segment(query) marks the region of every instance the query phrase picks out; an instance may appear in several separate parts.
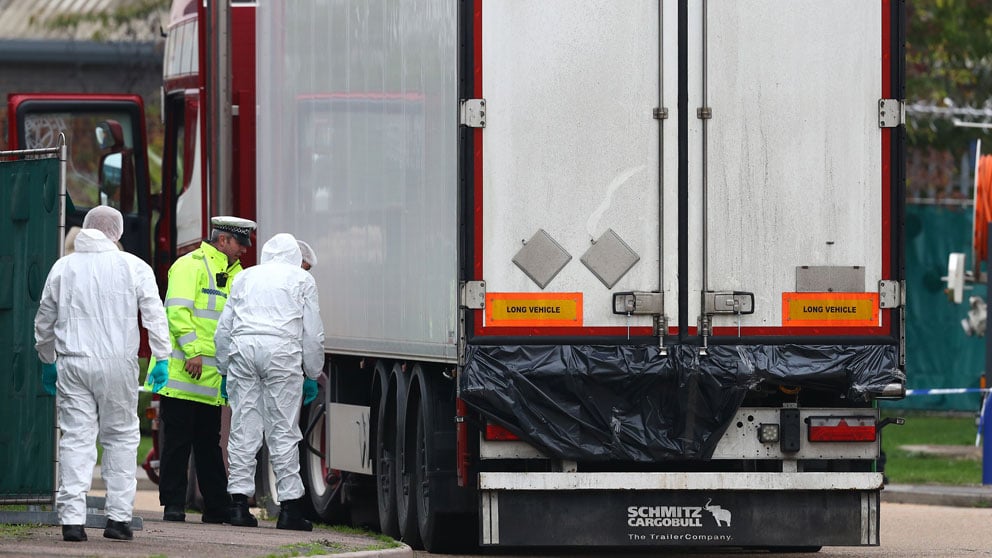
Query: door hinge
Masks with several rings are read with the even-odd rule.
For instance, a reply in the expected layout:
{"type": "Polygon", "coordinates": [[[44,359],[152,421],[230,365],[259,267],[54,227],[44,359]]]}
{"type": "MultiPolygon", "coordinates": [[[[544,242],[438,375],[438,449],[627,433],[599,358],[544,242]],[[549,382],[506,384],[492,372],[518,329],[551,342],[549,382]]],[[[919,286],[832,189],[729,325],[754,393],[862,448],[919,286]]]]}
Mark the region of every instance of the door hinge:
{"type": "Polygon", "coordinates": [[[697,118],[704,120],[712,118],[712,107],[698,107],[697,110],[697,118]]]}
{"type": "Polygon", "coordinates": [[[655,107],[652,112],[653,118],[657,120],[664,120],[669,118],[669,111],[667,107],[655,107]]]}
{"type": "Polygon", "coordinates": [[[879,308],[896,308],[904,306],[905,302],[905,291],[903,281],[885,280],[880,280],[878,284],[879,300],[879,308]]]}
{"type": "Polygon", "coordinates": [[[477,128],[484,128],[486,120],[486,103],[485,99],[466,99],[461,101],[460,110],[460,123],[466,127],[477,128]]]}
{"type": "Polygon", "coordinates": [[[483,309],[485,306],[486,289],[484,281],[467,281],[460,284],[460,307],[468,309],[483,309]]]}
{"type": "Polygon", "coordinates": [[[895,128],[905,123],[905,105],[903,100],[895,99],[880,99],[878,102],[878,120],[880,128],[895,128]]]}
{"type": "Polygon", "coordinates": [[[484,308],[485,304],[486,289],[484,281],[465,281],[459,283],[459,304],[458,321],[457,360],[459,368],[464,367],[467,361],[467,338],[466,334],[468,317],[471,310],[484,308]]]}

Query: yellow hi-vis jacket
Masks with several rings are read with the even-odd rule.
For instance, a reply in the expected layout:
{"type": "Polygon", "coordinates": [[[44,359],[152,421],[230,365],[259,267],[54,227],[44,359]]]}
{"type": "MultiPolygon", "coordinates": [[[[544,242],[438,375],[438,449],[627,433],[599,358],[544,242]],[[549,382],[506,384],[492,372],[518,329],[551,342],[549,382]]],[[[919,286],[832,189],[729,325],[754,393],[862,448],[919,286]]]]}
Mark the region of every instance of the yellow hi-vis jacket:
{"type": "Polygon", "coordinates": [[[168,368],[169,378],[164,388],[160,391],[161,395],[214,405],[224,405],[226,402],[220,393],[221,377],[217,369],[214,338],[217,322],[226,303],[234,276],[242,270],[240,260],[229,266],[227,256],[207,242],[202,242],[198,249],[180,258],[170,267],[165,305],[172,347],[168,368]],[[192,378],[185,370],[185,360],[200,355],[203,361],[202,374],[198,380],[192,378]],[[221,276],[226,273],[226,282],[221,276]]]}

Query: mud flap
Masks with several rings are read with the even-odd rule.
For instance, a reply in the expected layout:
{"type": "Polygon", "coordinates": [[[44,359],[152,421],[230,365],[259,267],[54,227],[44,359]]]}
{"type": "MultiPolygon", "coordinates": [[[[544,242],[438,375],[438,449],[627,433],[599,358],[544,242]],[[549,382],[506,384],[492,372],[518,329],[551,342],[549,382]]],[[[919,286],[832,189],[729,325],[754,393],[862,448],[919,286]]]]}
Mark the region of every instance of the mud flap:
{"type": "Polygon", "coordinates": [[[879,542],[879,490],[733,491],[693,490],[681,491],[585,491],[489,490],[483,492],[480,506],[482,546],[607,546],[611,547],[658,546],[808,547],[817,546],[877,546],[879,542]]]}

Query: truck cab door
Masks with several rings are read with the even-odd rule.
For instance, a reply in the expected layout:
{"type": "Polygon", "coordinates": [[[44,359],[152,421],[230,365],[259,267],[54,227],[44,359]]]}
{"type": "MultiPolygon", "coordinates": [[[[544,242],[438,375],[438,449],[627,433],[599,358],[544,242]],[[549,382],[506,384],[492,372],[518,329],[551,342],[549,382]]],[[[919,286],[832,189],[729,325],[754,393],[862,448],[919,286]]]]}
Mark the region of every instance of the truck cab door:
{"type": "Polygon", "coordinates": [[[67,236],[73,227],[81,227],[86,211],[99,205],[109,205],[121,211],[124,219],[124,232],[120,242],[124,249],[150,262],[152,252],[150,239],[152,204],[148,166],[147,144],[143,102],[138,95],[71,94],[12,94],[8,100],[8,145],[13,149],[34,149],[54,146],[60,133],[65,135],[69,156],[66,179],[69,200],[66,217],[67,236]]]}

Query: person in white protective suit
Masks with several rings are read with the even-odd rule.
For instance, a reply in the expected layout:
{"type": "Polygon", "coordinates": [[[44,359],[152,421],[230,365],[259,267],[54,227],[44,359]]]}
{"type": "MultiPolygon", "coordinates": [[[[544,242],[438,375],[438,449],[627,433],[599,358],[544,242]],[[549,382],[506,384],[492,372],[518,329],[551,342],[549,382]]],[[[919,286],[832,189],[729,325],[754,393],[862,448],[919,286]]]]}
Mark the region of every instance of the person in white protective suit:
{"type": "Polygon", "coordinates": [[[323,326],[320,318],[317,288],[314,278],[301,267],[302,257],[298,243],[291,234],[281,233],[264,243],[259,265],[244,270],[234,278],[229,298],[221,314],[215,334],[216,357],[232,409],[231,430],[228,444],[229,466],[228,492],[232,496],[231,524],[252,525],[247,499],[254,494],[256,454],[260,448],[264,434],[281,502],[277,528],[310,531],[313,525],[303,517],[301,505],[304,489],[299,472],[299,443],[302,437],[298,423],[301,409],[301,394],[306,405],[317,395],[317,379],[323,368],[323,326]]]}
{"type": "Polygon", "coordinates": [[[165,366],[171,349],[166,316],[151,267],[136,256],[119,250],[117,243],[123,232],[122,213],[106,205],[90,209],[75,240],[74,253],[56,261],[46,279],[35,321],[36,350],[42,363],[44,388],[51,395],[57,395],[58,421],[62,433],[59,443],[59,485],[56,500],[64,541],[86,541],[86,494],[90,488],[97,453],[95,445],[98,435],[104,451],[101,472],[107,488],[106,503],[107,523],[103,537],[128,541],[134,538],[130,527],[136,488],[136,454],[140,437],[137,411],[139,383],[138,354],[140,340],[139,311],[157,367],[165,366]]]}

